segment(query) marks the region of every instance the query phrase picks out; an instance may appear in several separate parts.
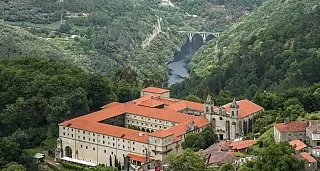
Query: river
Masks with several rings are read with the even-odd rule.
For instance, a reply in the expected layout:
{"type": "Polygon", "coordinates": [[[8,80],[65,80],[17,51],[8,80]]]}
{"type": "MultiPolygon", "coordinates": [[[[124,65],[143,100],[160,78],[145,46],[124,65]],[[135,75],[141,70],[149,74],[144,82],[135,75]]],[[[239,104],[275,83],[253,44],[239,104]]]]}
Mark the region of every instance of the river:
{"type": "Polygon", "coordinates": [[[189,42],[189,40],[186,40],[180,51],[176,52],[174,56],[174,60],[169,63],[168,65],[169,71],[169,75],[168,82],[167,82],[169,87],[173,84],[180,82],[181,82],[188,77],[189,77],[189,72],[187,68],[187,67],[196,51],[203,45],[202,41],[195,40],[194,39],[192,43],[189,42]]]}

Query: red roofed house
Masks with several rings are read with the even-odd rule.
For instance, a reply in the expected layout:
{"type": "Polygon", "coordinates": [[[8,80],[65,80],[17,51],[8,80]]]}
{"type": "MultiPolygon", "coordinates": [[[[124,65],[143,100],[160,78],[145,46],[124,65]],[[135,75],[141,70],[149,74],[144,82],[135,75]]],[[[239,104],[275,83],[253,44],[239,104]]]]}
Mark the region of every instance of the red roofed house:
{"type": "Polygon", "coordinates": [[[170,94],[170,90],[158,88],[156,87],[148,87],[144,89],[143,88],[140,92],[140,95],[141,97],[152,94],[159,95],[159,96],[169,98],[170,94]]]}
{"type": "Polygon", "coordinates": [[[306,129],[307,142],[310,146],[314,147],[316,146],[320,146],[320,127],[319,120],[311,120],[310,122],[309,120],[309,125],[306,129]]]}
{"type": "Polygon", "coordinates": [[[308,121],[297,121],[293,122],[279,123],[274,125],[274,138],[276,142],[286,141],[290,141],[295,139],[304,140],[305,140],[306,132],[306,128],[307,128],[309,124],[308,121]]]}
{"type": "MultiPolygon", "coordinates": [[[[101,110],[69,120],[63,122],[59,124],[59,137],[57,141],[56,156],[57,161],[65,160],[85,164],[92,166],[99,164],[114,165],[115,160],[120,161],[123,166],[125,156],[131,157],[130,161],[134,164],[140,165],[142,163],[152,160],[166,161],[169,154],[181,151],[181,143],[189,132],[198,132],[208,126],[212,126],[219,136],[221,140],[228,139],[233,139],[244,135],[252,130],[253,116],[264,109],[248,100],[234,101],[221,107],[216,107],[210,96],[206,100],[205,104],[170,98],[169,90],[153,87],[149,87],[141,90],[141,98],[125,103],[111,103],[103,106],[101,110]]],[[[234,144],[235,150],[243,150],[249,144],[234,144]]]]}
{"type": "Polygon", "coordinates": [[[307,152],[308,150],[307,145],[300,140],[298,139],[293,140],[289,141],[289,144],[295,148],[296,153],[307,152]]]}
{"type": "Polygon", "coordinates": [[[230,144],[230,148],[231,146],[232,151],[236,152],[240,152],[245,153],[247,152],[247,148],[251,146],[256,143],[256,140],[245,140],[241,141],[235,141],[230,144]]]}
{"type": "Polygon", "coordinates": [[[304,169],[306,171],[316,171],[317,169],[317,160],[313,158],[310,154],[311,153],[303,152],[299,154],[295,157],[305,160],[306,164],[305,162],[304,169]]]}

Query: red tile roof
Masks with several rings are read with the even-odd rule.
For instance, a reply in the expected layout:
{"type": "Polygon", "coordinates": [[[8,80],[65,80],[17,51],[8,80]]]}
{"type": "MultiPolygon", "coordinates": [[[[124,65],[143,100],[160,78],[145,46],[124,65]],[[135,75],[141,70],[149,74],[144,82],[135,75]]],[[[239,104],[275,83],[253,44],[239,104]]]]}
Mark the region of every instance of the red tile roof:
{"type": "Polygon", "coordinates": [[[307,147],[308,146],[301,141],[297,139],[294,140],[290,141],[289,144],[294,147],[296,151],[300,150],[307,147]]]}
{"type": "Polygon", "coordinates": [[[168,108],[173,109],[175,111],[180,111],[184,109],[192,109],[200,111],[204,111],[204,104],[200,103],[193,102],[191,101],[182,100],[180,101],[175,103],[169,106],[168,108]]]}
{"type": "Polygon", "coordinates": [[[110,103],[105,105],[99,108],[103,108],[101,109],[114,106],[121,104],[122,103],[116,102],[112,102],[110,103]]]}
{"type": "MultiPolygon", "coordinates": [[[[122,138],[147,143],[148,141],[148,134],[145,132],[143,136],[139,136],[140,131],[119,127],[107,124],[100,123],[99,121],[105,120],[112,117],[127,113],[153,118],[164,120],[176,123],[180,123],[183,125],[177,125],[177,127],[172,127],[169,129],[173,129],[178,128],[173,132],[176,133],[181,134],[182,129],[179,127],[183,127],[187,122],[191,122],[193,120],[198,127],[202,127],[208,124],[208,120],[203,117],[183,114],[184,113],[175,112],[171,110],[152,108],[141,106],[131,103],[123,103],[116,105],[111,106],[113,107],[108,107],[102,110],[62,122],[58,125],[66,126],[83,130],[86,130],[94,132],[122,138]]],[[[167,134],[165,130],[162,134],[167,134]]]]}
{"type": "Polygon", "coordinates": [[[139,155],[131,153],[130,153],[126,156],[129,156],[131,161],[132,160],[138,161],[142,163],[145,163],[146,161],[146,157],[144,156],[139,155]]]}
{"type": "MultiPolygon", "coordinates": [[[[239,106],[239,118],[243,118],[247,116],[251,115],[257,112],[265,110],[262,107],[246,99],[245,100],[241,100],[236,102],[239,106]]],[[[229,114],[230,112],[230,107],[231,103],[229,103],[223,106],[229,114]]]]}
{"type": "Polygon", "coordinates": [[[317,162],[317,160],[313,158],[310,154],[311,153],[303,152],[299,154],[301,155],[300,156],[307,161],[311,163],[316,162],[317,162]]]}
{"type": "Polygon", "coordinates": [[[137,99],[130,101],[135,104],[140,104],[144,102],[153,98],[155,98],[159,96],[154,94],[150,94],[145,96],[144,96],[137,99]]]}
{"type": "Polygon", "coordinates": [[[210,158],[208,162],[209,165],[219,165],[227,163],[232,163],[233,159],[234,161],[235,156],[235,152],[223,151],[212,151],[214,152],[210,153],[210,158]]]}
{"type": "Polygon", "coordinates": [[[161,105],[164,105],[164,103],[155,99],[150,99],[148,100],[147,100],[139,104],[140,106],[153,107],[151,108],[157,107],[161,105]]]}
{"type": "Polygon", "coordinates": [[[251,146],[256,143],[256,140],[244,140],[242,141],[235,141],[230,144],[230,146],[231,146],[233,150],[238,150],[245,149],[251,146]]]}
{"type": "Polygon", "coordinates": [[[307,125],[309,125],[307,121],[294,121],[296,122],[282,123],[274,124],[274,126],[278,131],[283,133],[288,132],[305,132],[307,127],[309,126],[307,125]]]}
{"type": "Polygon", "coordinates": [[[143,89],[142,90],[142,91],[156,94],[162,94],[170,91],[170,90],[158,88],[156,87],[148,87],[143,89]]]}
{"type": "Polygon", "coordinates": [[[187,129],[188,129],[188,125],[192,122],[194,122],[197,127],[200,128],[201,128],[208,125],[209,123],[209,122],[206,118],[202,117],[198,117],[193,119],[179,124],[173,127],[168,128],[163,130],[156,131],[148,135],[158,137],[166,137],[171,135],[174,134],[174,141],[178,141],[179,139],[178,137],[186,133],[187,129]]]}
{"type": "Polygon", "coordinates": [[[157,100],[163,103],[167,106],[169,106],[176,103],[180,101],[181,100],[169,98],[162,98],[158,97],[160,98],[156,98],[157,100]]]}

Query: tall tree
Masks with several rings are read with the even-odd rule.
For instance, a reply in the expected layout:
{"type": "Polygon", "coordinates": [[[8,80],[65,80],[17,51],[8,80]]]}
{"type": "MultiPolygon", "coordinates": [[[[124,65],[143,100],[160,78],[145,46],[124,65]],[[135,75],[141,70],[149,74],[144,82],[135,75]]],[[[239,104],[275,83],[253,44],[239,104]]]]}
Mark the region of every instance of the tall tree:
{"type": "Polygon", "coordinates": [[[183,153],[177,154],[175,154],[171,156],[169,156],[168,165],[169,163],[169,170],[178,171],[202,171],[206,170],[206,166],[203,158],[201,158],[198,154],[194,153],[191,149],[187,149],[182,152],[183,153]]]}

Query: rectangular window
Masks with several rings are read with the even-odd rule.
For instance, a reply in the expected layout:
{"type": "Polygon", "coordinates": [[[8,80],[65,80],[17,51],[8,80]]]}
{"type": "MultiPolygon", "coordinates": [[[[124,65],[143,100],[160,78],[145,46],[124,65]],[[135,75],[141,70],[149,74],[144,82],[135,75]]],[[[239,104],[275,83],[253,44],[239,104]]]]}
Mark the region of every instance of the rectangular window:
{"type": "Polygon", "coordinates": [[[103,144],[105,144],[105,141],[103,141],[103,144]]]}
{"type": "Polygon", "coordinates": [[[63,132],[63,135],[65,135],[65,132],[63,132]]]}
{"type": "Polygon", "coordinates": [[[92,149],[95,151],[95,148],[92,149]]]}

